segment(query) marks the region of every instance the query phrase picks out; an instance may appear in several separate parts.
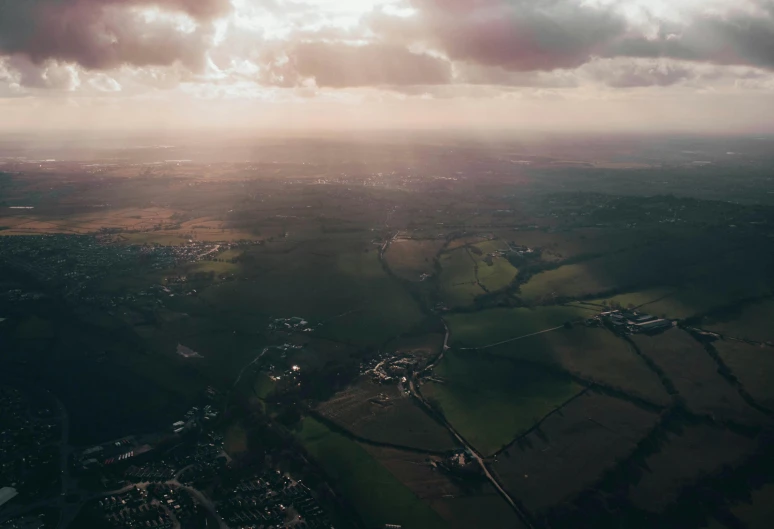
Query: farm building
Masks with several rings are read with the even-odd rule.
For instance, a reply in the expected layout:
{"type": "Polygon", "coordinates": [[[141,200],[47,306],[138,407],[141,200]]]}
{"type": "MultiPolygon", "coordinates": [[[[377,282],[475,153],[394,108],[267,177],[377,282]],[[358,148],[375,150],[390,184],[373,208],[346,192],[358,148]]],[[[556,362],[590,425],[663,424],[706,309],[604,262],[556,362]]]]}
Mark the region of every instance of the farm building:
{"type": "Polygon", "coordinates": [[[647,321],[640,323],[636,323],[635,325],[639,332],[653,332],[673,327],[673,323],[671,320],[663,319],[655,319],[647,321]]]}
{"type": "Polygon", "coordinates": [[[620,332],[633,333],[638,333],[642,332],[647,333],[661,331],[673,327],[673,320],[661,319],[649,314],[635,312],[614,310],[612,311],[602,312],[599,316],[604,319],[616,330],[620,332]]]}

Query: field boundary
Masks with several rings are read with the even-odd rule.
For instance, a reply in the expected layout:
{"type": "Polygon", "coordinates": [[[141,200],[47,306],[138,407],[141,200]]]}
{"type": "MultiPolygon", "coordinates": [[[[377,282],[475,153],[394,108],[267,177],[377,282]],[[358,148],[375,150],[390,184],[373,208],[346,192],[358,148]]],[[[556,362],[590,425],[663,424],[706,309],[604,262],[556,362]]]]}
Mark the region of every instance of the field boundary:
{"type": "MultiPolygon", "coordinates": [[[[673,399],[673,404],[671,408],[678,409],[687,416],[706,421],[716,427],[720,426],[743,436],[751,437],[761,430],[761,425],[753,426],[749,424],[740,423],[733,420],[723,420],[717,419],[711,415],[698,413],[689,409],[684,399],[660,367],[649,357],[640,351],[634,342],[627,336],[624,338],[631,343],[637,353],[650,364],[654,365],[654,370],[665,385],[673,399]],[[665,383],[669,384],[668,388],[665,383]]],[[[738,391],[738,387],[729,381],[721,372],[721,367],[718,363],[718,371],[723,379],[738,391]]],[[[763,412],[766,416],[771,416],[773,412],[763,412]]],[[[740,396],[746,404],[751,405],[743,398],[740,393],[740,396]]],[[[750,406],[757,411],[761,411],[754,406],[750,406]]]]}
{"type": "Polygon", "coordinates": [[[539,335],[545,333],[563,328],[563,324],[559,326],[542,330],[537,332],[509,339],[495,343],[485,345],[476,347],[459,347],[458,350],[478,350],[492,348],[501,345],[533,336],[539,335]]]}
{"type": "Polygon", "coordinates": [[[659,412],[672,406],[672,404],[666,405],[653,402],[644,397],[630,393],[621,388],[616,387],[600,381],[584,377],[563,368],[559,365],[546,363],[534,360],[519,358],[514,358],[490,352],[481,352],[478,354],[491,356],[500,359],[504,359],[514,363],[521,363],[526,364],[532,367],[544,370],[556,376],[564,376],[579,384],[589,387],[594,386],[595,390],[611,397],[626,401],[646,410],[659,412]]]}
{"type": "Polygon", "coordinates": [[[356,442],[383,448],[389,448],[414,453],[428,455],[445,456],[455,452],[455,450],[450,450],[442,451],[425,449],[393,443],[378,441],[360,436],[352,432],[343,426],[337,423],[316,410],[308,408],[307,413],[333,431],[347,437],[356,442]]]}
{"type": "Polygon", "coordinates": [[[561,411],[565,407],[582,396],[588,393],[594,387],[591,385],[586,387],[575,395],[545,415],[530,428],[515,438],[488,457],[487,459],[495,458],[518,442],[520,440],[534,431],[538,429],[543,422],[553,415],[561,411]]]}
{"type": "Polygon", "coordinates": [[[774,411],[758,403],[747,391],[744,386],[729,367],[725,363],[718,352],[711,343],[707,341],[699,340],[695,334],[689,331],[692,337],[698,341],[702,345],[704,349],[715,362],[718,366],[718,373],[732,386],[736,388],[741,398],[751,407],[768,416],[774,416],[774,411]]]}

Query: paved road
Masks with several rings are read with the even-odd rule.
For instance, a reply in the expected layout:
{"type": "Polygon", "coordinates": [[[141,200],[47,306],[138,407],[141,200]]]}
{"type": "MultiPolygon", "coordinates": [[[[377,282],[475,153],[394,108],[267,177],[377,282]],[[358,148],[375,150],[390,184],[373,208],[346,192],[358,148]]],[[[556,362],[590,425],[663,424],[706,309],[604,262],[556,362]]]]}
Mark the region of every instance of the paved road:
{"type": "Polygon", "coordinates": [[[69,444],[69,417],[66,409],[62,402],[54,396],[56,402],[60,412],[61,424],[60,455],[60,468],[61,494],[58,502],[61,509],[60,519],[57,528],[64,529],[68,527],[80,510],[82,504],[80,502],[72,504],[66,502],[67,495],[71,493],[77,493],[79,489],[77,485],[70,475],[69,466],[69,460],[72,448],[69,444]]]}
{"type": "Polygon", "coordinates": [[[243,367],[235,381],[232,387],[236,387],[241,379],[245,370],[249,367],[257,362],[269,349],[268,347],[265,347],[258,356],[253,359],[253,360],[243,367]]]}
{"type": "Polygon", "coordinates": [[[428,364],[422,371],[422,373],[429,373],[434,368],[443,360],[445,352],[449,349],[448,342],[450,336],[450,332],[448,326],[444,320],[441,320],[445,328],[445,335],[443,345],[440,354],[434,359],[432,363],[428,364]]]}
{"type": "Polygon", "coordinates": [[[399,232],[396,232],[393,236],[387,239],[383,244],[380,249],[380,253],[379,255],[380,259],[383,259],[384,255],[384,254],[389,246],[398,236],[399,232]]]}
{"type": "MultiPolygon", "coordinates": [[[[411,392],[432,415],[438,417],[447,429],[457,440],[461,445],[465,447],[476,461],[486,477],[500,494],[514,510],[528,529],[534,529],[527,515],[524,511],[513,499],[489,470],[485,463],[484,458],[479,452],[462,437],[459,433],[446,419],[443,415],[437,413],[424,398],[415,383],[415,375],[408,379],[411,392]]],[[[425,368],[424,372],[428,372],[440,362],[443,358],[445,351],[449,349],[448,342],[450,335],[450,331],[445,321],[443,321],[445,329],[445,335],[441,353],[432,364],[425,368]]],[[[548,329],[531,335],[538,334],[561,328],[557,327],[553,329],[548,329]]],[[[504,341],[499,343],[506,343],[526,336],[504,341]]]]}
{"type": "Polygon", "coordinates": [[[198,500],[201,505],[203,505],[216,520],[218,524],[219,529],[231,529],[220,516],[217,512],[216,508],[213,502],[197,489],[181,484],[175,477],[175,479],[167,481],[166,484],[172,486],[176,486],[186,491],[198,500]]]}
{"type": "Polygon", "coordinates": [[[68,412],[62,402],[52,393],[48,392],[51,397],[55,402],[58,410],[60,423],[60,438],[59,442],[60,454],[60,494],[56,497],[47,499],[9,509],[3,512],[2,520],[13,518],[24,515],[38,508],[46,507],[59,508],[61,515],[56,529],[66,529],[78,513],[83,502],[69,503],[65,500],[69,493],[78,493],[79,489],[74,479],[70,476],[69,467],[69,458],[73,448],[68,444],[70,427],[68,412]]]}
{"type": "Polygon", "coordinates": [[[485,463],[483,456],[459,434],[449,422],[441,415],[437,413],[433,409],[418,390],[413,377],[409,380],[410,386],[412,392],[425,407],[435,416],[439,417],[445,426],[449,431],[469,452],[476,461],[482,470],[484,474],[500,494],[509,504],[517,514],[525,526],[529,529],[535,529],[530,522],[528,516],[524,511],[513,499],[489,470],[485,463]]]}
{"type": "Polygon", "coordinates": [[[206,252],[199,255],[198,257],[201,258],[205,257],[208,255],[218,251],[220,249],[220,245],[216,245],[214,248],[206,252]]]}
{"type": "MultiPolygon", "coordinates": [[[[199,501],[200,504],[205,507],[216,520],[220,529],[231,529],[219,515],[213,502],[197,489],[183,484],[178,481],[179,475],[190,466],[179,471],[174,478],[165,482],[166,485],[176,487],[185,490],[199,501]]],[[[139,483],[137,484],[130,484],[122,488],[108,492],[95,495],[87,499],[89,501],[101,498],[124,493],[136,487],[143,489],[147,487],[148,483],[139,483]]]]}

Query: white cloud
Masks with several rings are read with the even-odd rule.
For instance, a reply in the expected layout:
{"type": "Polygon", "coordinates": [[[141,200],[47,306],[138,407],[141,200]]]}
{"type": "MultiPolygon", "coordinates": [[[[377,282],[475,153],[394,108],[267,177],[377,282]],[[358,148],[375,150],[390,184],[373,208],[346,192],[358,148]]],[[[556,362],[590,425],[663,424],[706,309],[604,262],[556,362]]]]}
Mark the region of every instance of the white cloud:
{"type": "Polygon", "coordinates": [[[120,92],[122,88],[121,84],[112,77],[103,73],[99,73],[90,78],[88,82],[90,86],[101,92],[120,92]]]}

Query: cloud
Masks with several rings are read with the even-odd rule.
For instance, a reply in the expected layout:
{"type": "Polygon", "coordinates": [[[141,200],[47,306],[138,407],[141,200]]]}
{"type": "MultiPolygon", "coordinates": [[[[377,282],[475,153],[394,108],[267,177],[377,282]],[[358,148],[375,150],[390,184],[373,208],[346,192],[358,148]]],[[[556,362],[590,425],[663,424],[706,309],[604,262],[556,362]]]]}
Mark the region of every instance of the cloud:
{"type": "Polygon", "coordinates": [[[610,56],[646,57],[666,57],[690,61],[727,65],[744,65],[770,69],[774,69],[774,2],[767,0],[758,0],[757,9],[724,13],[699,14],[682,25],[663,25],[655,37],[650,38],[640,35],[633,35],[619,40],[606,52],[610,56]]]}
{"type": "Polygon", "coordinates": [[[20,56],[13,56],[4,61],[9,77],[13,78],[20,88],[45,89],[64,91],[72,91],[79,87],[81,83],[78,72],[74,67],[50,61],[42,65],[35,64],[20,56]]]}
{"type": "Polygon", "coordinates": [[[229,0],[0,0],[0,54],[25,56],[39,64],[51,59],[79,64],[87,69],[109,69],[125,64],[140,66],[153,65],[171,65],[179,60],[191,68],[201,68],[210,37],[209,31],[203,23],[228,12],[230,5],[229,0]],[[164,13],[176,13],[186,15],[196,22],[193,30],[182,27],[178,19],[162,16],[149,17],[138,8],[155,8],[164,13]]]}
{"type": "Polygon", "coordinates": [[[460,94],[469,98],[498,97],[538,89],[578,89],[593,94],[608,88],[666,87],[701,88],[733,85],[736,80],[746,81],[737,86],[770,86],[768,80],[742,78],[745,69],[774,70],[774,0],[745,0],[743,8],[729,0],[695,1],[672,6],[670,0],[400,0],[392,3],[372,0],[353,8],[328,0],[232,0],[196,0],[0,0],[0,57],[5,79],[13,89],[42,95],[43,90],[84,92],[91,95],[120,90],[122,96],[157,90],[189,90],[193,93],[207,93],[206,87],[242,94],[246,89],[276,93],[281,88],[308,96],[322,97],[336,89],[368,87],[391,91],[390,96],[408,95],[445,98],[460,94]]]}
{"type": "Polygon", "coordinates": [[[417,13],[416,17],[394,17],[380,11],[368,19],[374,31],[388,38],[400,40],[423,40],[443,51],[450,59],[503,68],[510,71],[533,71],[577,67],[603,51],[610,42],[624,34],[627,26],[624,18],[609,10],[603,10],[575,0],[410,0],[417,13]]]}
{"type": "Polygon", "coordinates": [[[459,63],[454,66],[455,74],[455,81],[460,84],[485,85],[508,87],[565,88],[572,88],[578,85],[577,78],[569,71],[559,70],[550,72],[536,71],[510,71],[500,67],[483,65],[471,63],[459,63]]]}
{"type": "Polygon", "coordinates": [[[106,92],[110,93],[119,92],[122,90],[121,84],[112,77],[106,75],[99,72],[88,81],[90,86],[101,92],[106,92]]]}
{"type": "Polygon", "coordinates": [[[352,45],[344,43],[312,42],[303,42],[292,46],[285,56],[266,66],[262,75],[262,81],[279,86],[299,86],[307,79],[313,79],[318,87],[338,88],[372,86],[380,87],[445,84],[451,82],[451,68],[447,61],[426,54],[414,53],[400,46],[381,44],[352,45]]]}
{"type": "Polygon", "coordinates": [[[670,86],[704,76],[708,76],[712,73],[702,71],[690,63],[673,61],[661,59],[622,59],[598,59],[581,68],[580,73],[609,87],[616,88],[629,88],[658,86],[663,87],[670,86]]]}
{"type": "MultiPolygon", "coordinates": [[[[365,19],[371,30],[384,41],[406,44],[420,43],[443,52],[450,60],[515,72],[546,71],[577,68],[599,57],[669,58],[694,62],[706,62],[721,65],[741,65],[774,69],[774,0],[755,0],[735,10],[729,1],[725,9],[684,10],[681,15],[666,22],[647,15],[647,23],[624,15],[620,3],[610,3],[605,7],[580,0],[408,0],[417,13],[412,17],[391,16],[381,9],[365,19]]],[[[653,80],[669,84],[675,72],[653,80]]]]}

